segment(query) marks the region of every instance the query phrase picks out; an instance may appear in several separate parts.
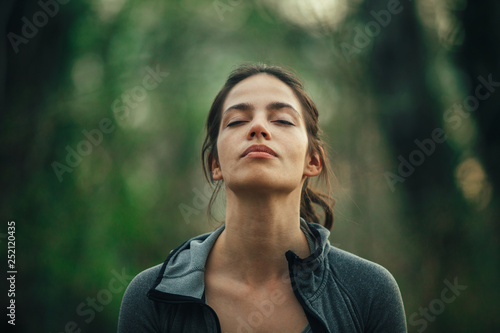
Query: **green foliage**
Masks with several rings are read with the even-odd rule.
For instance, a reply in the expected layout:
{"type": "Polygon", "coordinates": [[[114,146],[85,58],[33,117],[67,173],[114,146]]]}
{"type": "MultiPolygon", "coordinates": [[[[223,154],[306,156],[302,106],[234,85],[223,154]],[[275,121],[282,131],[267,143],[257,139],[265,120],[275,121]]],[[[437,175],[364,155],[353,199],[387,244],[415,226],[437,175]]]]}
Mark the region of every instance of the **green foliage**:
{"type": "MultiPolygon", "coordinates": [[[[441,294],[443,280],[457,277],[469,288],[425,329],[430,332],[492,331],[499,328],[498,313],[499,244],[498,149],[498,135],[485,135],[498,110],[499,92],[495,92],[475,111],[460,117],[460,127],[445,117],[447,111],[474,93],[480,76],[500,81],[497,64],[468,54],[474,31],[467,12],[476,8],[442,7],[431,11],[427,6],[404,2],[403,9],[369,38],[361,36],[369,22],[376,22],[371,10],[382,11],[390,1],[365,2],[347,7],[342,1],[303,3],[296,1],[104,1],[62,3],[57,14],[15,50],[7,38],[6,85],[1,120],[2,174],[5,194],[0,210],[4,219],[17,222],[18,310],[18,332],[48,331],[59,332],[72,320],[85,332],[115,331],[122,292],[112,293],[112,299],[91,317],[77,313],[79,304],[107,289],[115,271],[133,275],[164,260],[169,251],[191,236],[212,230],[217,223],[207,221],[205,200],[197,201],[206,190],[199,158],[206,116],[211,103],[230,71],[242,62],[257,61],[288,66],[296,70],[319,107],[321,124],[329,146],[335,177],[336,220],[331,240],[334,245],[385,265],[400,283],[408,318],[441,294]],[[435,128],[443,128],[447,137],[410,175],[401,177],[399,156],[408,161],[418,148],[414,141],[428,139],[435,128]],[[387,180],[388,172],[399,178],[391,186],[387,180]],[[179,205],[193,208],[187,219],[179,205]],[[356,48],[346,53],[346,44],[356,48]],[[457,29],[455,40],[448,36],[457,29]]],[[[24,15],[30,20],[41,7],[21,1],[12,5],[6,31],[22,35],[24,15]]],[[[498,41],[498,22],[491,20],[487,38],[498,41]]],[[[498,43],[487,46],[498,56],[498,43]]],[[[498,6],[480,10],[498,12],[498,6]]],[[[421,326],[409,323],[410,332],[421,326]]]]}

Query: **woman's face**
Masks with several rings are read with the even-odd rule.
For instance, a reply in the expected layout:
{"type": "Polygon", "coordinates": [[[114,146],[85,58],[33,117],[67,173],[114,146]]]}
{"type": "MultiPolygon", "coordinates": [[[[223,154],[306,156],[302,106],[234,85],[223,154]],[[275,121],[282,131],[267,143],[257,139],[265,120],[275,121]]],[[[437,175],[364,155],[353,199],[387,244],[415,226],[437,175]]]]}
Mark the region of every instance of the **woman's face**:
{"type": "Polygon", "coordinates": [[[319,174],[322,166],[317,153],[311,157],[307,154],[308,140],[301,104],[290,87],[275,77],[267,74],[257,74],[246,79],[237,84],[229,93],[223,105],[222,116],[217,143],[219,165],[213,160],[212,171],[215,180],[224,179],[227,188],[234,191],[241,190],[267,191],[272,190],[289,193],[297,188],[301,189],[302,183],[306,176],[315,176],[319,174]],[[260,152],[256,151],[245,154],[248,148],[256,145],[272,149],[271,153],[260,152]]]}

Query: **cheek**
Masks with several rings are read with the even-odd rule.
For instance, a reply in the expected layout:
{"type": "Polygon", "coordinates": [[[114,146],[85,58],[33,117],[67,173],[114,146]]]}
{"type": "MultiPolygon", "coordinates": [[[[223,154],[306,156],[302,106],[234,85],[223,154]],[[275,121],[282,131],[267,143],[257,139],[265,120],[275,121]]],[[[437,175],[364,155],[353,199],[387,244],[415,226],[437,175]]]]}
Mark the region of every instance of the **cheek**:
{"type": "Polygon", "coordinates": [[[307,150],[307,145],[302,142],[297,142],[296,145],[292,146],[290,150],[289,151],[290,161],[297,170],[302,170],[306,160],[307,150]]]}
{"type": "Polygon", "coordinates": [[[295,141],[295,147],[296,155],[299,156],[304,159],[307,153],[308,147],[308,137],[306,133],[301,133],[301,135],[299,135],[295,141]]]}
{"type": "Polygon", "coordinates": [[[225,155],[224,152],[224,148],[222,144],[218,141],[217,142],[217,152],[219,164],[220,167],[222,163],[223,165],[223,160],[225,155]]]}
{"type": "Polygon", "coordinates": [[[221,167],[222,167],[227,164],[226,161],[234,148],[234,146],[228,145],[228,140],[223,140],[222,141],[220,137],[219,138],[217,142],[217,150],[219,159],[219,163],[221,167]]]}

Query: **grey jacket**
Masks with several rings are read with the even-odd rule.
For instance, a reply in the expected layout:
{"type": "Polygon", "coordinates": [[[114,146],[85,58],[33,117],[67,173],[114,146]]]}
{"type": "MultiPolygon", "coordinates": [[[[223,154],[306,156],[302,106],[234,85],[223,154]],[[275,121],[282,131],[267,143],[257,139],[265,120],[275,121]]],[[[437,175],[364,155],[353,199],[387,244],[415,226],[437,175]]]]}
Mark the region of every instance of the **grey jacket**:
{"type": "MultiPolygon", "coordinates": [[[[397,283],[391,274],[383,267],[332,246],[328,239],[330,232],[321,225],[307,222],[301,218],[301,228],[309,241],[311,253],[307,258],[300,258],[291,251],[285,253],[289,268],[290,279],[295,295],[302,306],[309,322],[306,332],[371,332],[398,333],[407,332],[405,315],[401,296],[397,283]]],[[[118,333],[167,332],[222,332],[216,312],[206,303],[204,295],[204,268],[208,253],[225,227],[221,226],[213,232],[201,235],[188,240],[172,251],[163,264],[157,265],[138,274],[132,281],[125,292],[121,305],[118,328],[118,333]]],[[[252,326],[246,321],[242,321],[241,332],[252,332],[252,326]]]]}

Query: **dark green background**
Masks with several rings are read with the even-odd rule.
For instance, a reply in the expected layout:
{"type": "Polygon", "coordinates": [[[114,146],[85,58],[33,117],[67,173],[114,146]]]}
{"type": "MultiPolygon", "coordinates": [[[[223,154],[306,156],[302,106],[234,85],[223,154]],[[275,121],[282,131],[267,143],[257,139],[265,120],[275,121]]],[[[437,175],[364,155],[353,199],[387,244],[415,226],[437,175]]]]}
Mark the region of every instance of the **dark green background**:
{"type": "MultiPolygon", "coordinates": [[[[230,71],[244,61],[260,61],[294,67],[318,106],[335,176],[333,190],[336,218],[331,240],[334,245],[379,263],[391,271],[401,287],[410,332],[425,331],[418,309],[438,305],[447,280],[468,286],[425,327],[426,332],[494,332],[499,330],[500,230],[500,139],[499,122],[500,88],[495,88],[470,111],[457,111],[466,103],[473,103],[480,77],[500,83],[500,4],[495,1],[345,1],[234,1],[72,0],[48,9],[54,15],[44,15],[42,6],[35,1],[3,1],[0,17],[3,39],[0,51],[0,86],[1,215],[0,243],[6,259],[7,221],[16,221],[16,332],[63,332],[68,322],[74,321],[82,332],[115,332],[124,287],[114,283],[114,271],[130,276],[164,260],[169,251],[188,238],[214,229],[219,223],[207,220],[205,186],[199,157],[204,123],[211,103],[230,71]],[[80,142],[87,140],[82,131],[93,131],[106,117],[112,127],[82,160],[59,180],[53,169],[54,161],[65,165],[68,149],[77,150],[80,142]],[[386,178],[389,172],[397,175],[401,159],[422,162],[391,188],[386,178]],[[140,90],[149,68],[168,73],[154,90],[140,90]],[[415,141],[428,143],[436,129],[443,129],[446,136],[425,156],[415,141]],[[138,95],[123,113],[127,97],[134,90],[138,95]],[[88,299],[97,298],[96,310],[89,311],[88,299]],[[187,207],[193,210],[188,218],[180,212],[187,207]],[[39,23],[35,33],[27,24],[39,23]]],[[[215,219],[223,219],[223,195],[214,210],[215,219]]],[[[6,306],[7,284],[1,291],[6,306]]]]}

